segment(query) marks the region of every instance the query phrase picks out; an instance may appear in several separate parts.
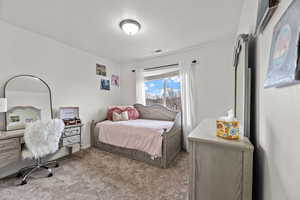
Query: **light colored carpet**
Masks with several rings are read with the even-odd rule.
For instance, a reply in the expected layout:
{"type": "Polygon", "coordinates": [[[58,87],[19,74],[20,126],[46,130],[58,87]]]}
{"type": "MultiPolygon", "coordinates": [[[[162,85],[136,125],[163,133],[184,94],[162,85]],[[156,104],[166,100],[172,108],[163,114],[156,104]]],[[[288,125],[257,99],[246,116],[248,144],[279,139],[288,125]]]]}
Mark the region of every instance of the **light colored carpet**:
{"type": "Polygon", "coordinates": [[[91,200],[187,200],[188,178],[188,153],[180,153],[172,164],[170,168],[166,169],[155,167],[150,165],[96,149],[92,148],[60,161],[60,167],[56,169],[53,177],[49,178],[44,178],[47,173],[46,171],[37,172],[29,181],[27,185],[23,186],[15,186],[20,183],[20,179],[14,178],[8,178],[0,181],[0,199],[3,200],[91,200]]]}

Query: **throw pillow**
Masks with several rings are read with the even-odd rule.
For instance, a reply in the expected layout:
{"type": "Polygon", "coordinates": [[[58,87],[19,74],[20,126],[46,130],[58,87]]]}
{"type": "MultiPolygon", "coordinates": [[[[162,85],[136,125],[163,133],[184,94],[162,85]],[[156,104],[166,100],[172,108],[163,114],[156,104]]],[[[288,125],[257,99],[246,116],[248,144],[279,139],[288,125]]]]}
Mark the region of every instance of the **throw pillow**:
{"type": "Polygon", "coordinates": [[[128,112],[126,111],[125,111],[121,113],[120,114],[116,112],[113,112],[112,115],[112,121],[127,121],[129,120],[128,116],[128,112]]]}

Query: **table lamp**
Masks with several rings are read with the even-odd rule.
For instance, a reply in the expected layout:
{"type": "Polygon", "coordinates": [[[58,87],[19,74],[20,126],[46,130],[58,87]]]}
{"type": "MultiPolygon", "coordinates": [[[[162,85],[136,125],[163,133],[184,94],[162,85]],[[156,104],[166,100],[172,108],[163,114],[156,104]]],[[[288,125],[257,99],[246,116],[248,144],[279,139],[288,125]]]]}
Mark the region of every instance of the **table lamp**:
{"type": "Polygon", "coordinates": [[[7,99],[5,98],[0,98],[0,112],[7,112],[7,99]]]}

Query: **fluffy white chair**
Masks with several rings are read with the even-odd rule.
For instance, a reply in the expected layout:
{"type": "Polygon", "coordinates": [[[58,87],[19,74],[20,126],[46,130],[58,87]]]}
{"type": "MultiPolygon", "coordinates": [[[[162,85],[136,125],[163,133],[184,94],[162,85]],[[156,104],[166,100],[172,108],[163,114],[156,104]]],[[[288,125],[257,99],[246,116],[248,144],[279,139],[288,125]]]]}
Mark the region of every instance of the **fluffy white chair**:
{"type": "Polygon", "coordinates": [[[31,123],[27,124],[25,130],[24,137],[26,148],[22,151],[22,155],[24,159],[33,158],[36,162],[34,165],[24,168],[19,171],[18,176],[23,176],[21,185],[27,184],[27,180],[32,173],[41,168],[46,169],[49,171],[48,177],[53,176],[52,168],[48,167],[54,164],[57,168],[59,164],[55,161],[53,161],[42,163],[42,158],[48,155],[56,152],[59,148],[59,143],[62,133],[64,129],[64,124],[62,120],[58,119],[56,119],[46,122],[38,121],[31,123]],[[26,173],[23,175],[24,171],[26,173]]]}

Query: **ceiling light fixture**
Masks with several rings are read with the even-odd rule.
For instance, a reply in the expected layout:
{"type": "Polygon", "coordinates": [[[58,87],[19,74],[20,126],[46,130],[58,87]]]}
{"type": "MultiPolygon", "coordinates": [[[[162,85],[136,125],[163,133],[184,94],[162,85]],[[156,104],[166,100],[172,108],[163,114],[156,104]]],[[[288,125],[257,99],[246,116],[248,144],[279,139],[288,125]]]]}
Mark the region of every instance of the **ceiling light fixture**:
{"type": "Polygon", "coordinates": [[[130,35],[134,35],[140,31],[141,27],[140,23],[135,20],[129,19],[124,19],[126,20],[122,20],[119,25],[122,30],[127,34],[130,35]]]}

